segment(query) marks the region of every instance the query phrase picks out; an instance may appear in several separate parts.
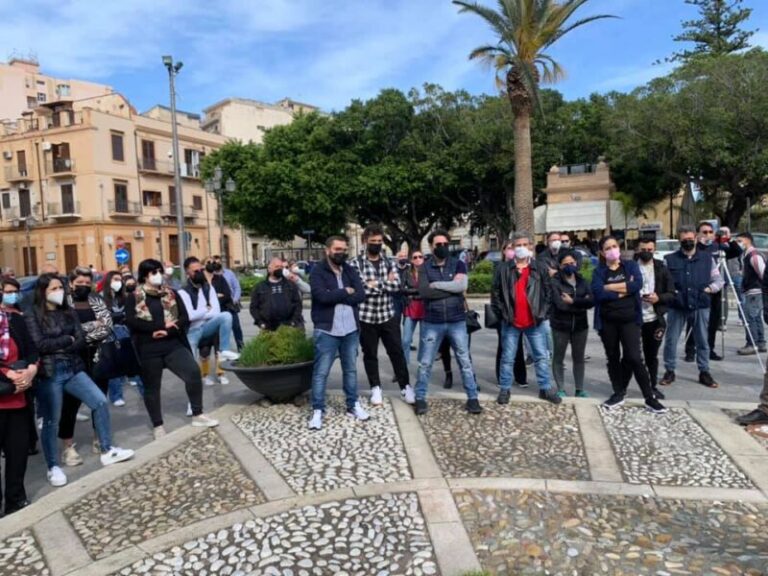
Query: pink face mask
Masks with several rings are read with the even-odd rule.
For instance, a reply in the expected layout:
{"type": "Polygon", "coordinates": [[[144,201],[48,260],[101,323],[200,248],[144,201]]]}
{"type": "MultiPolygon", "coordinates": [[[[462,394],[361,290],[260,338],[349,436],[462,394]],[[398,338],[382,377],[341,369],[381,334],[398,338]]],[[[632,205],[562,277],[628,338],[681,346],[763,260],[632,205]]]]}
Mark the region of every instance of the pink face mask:
{"type": "Polygon", "coordinates": [[[614,262],[620,260],[620,249],[617,247],[609,249],[605,252],[605,259],[610,262],[614,262]]]}
{"type": "Polygon", "coordinates": [[[509,261],[513,260],[515,257],[515,251],[512,249],[508,249],[504,251],[505,258],[508,262],[509,261]]]}

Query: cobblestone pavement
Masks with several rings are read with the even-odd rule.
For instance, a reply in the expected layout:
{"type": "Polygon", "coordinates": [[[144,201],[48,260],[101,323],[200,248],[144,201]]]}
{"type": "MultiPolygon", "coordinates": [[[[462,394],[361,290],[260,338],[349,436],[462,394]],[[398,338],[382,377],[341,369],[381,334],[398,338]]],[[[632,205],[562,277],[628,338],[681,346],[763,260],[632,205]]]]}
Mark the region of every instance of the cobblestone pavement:
{"type": "Polygon", "coordinates": [[[42,554],[35,539],[30,530],[25,530],[19,534],[7,538],[0,542],[0,576],[50,576],[51,573],[45,562],[42,554]]]}
{"type": "Polygon", "coordinates": [[[253,442],[297,493],[308,494],[372,483],[384,483],[412,479],[408,463],[389,400],[381,408],[370,409],[371,419],[365,422],[359,422],[346,416],[343,398],[331,398],[329,402],[321,431],[309,430],[307,426],[308,409],[287,404],[270,406],[255,405],[235,415],[232,420],[253,442]]]}
{"type": "Polygon", "coordinates": [[[589,470],[577,419],[573,407],[568,405],[553,406],[541,403],[514,403],[504,406],[493,403],[483,403],[484,412],[480,416],[470,415],[463,408],[463,401],[434,400],[429,403],[429,412],[420,418],[436,458],[445,475],[451,477],[505,477],[546,478],[576,480],[590,479],[589,470]]]}
{"type": "MultiPolygon", "coordinates": [[[[723,409],[723,412],[727,415],[732,419],[745,414],[749,412],[747,410],[743,410],[723,409]]],[[[756,440],[760,444],[768,450],[768,437],[763,436],[756,434],[750,434],[750,436],[756,440]]],[[[745,433],[749,433],[747,427],[742,427],[745,433]]]]}
{"type": "Polygon", "coordinates": [[[268,518],[253,520],[211,533],[155,555],[120,571],[119,575],[180,573],[187,574],[262,574],[266,576],[343,574],[364,576],[382,574],[418,576],[437,574],[437,565],[416,495],[412,493],[401,494],[324,503],[318,506],[308,506],[268,518]]]}
{"type": "Polygon", "coordinates": [[[727,488],[753,488],[752,483],[736,466],[728,456],[684,409],[671,409],[668,413],[659,415],[650,413],[639,407],[622,407],[609,411],[601,409],[602,417],[624,476],[629,483],[686,486],[701,486],[727,488]]]}
{"type": "Polygon", "coordinates": [[[482,565],[493,574],[504,575],[572,574],[625,576],[687,574],[708,576],[723,575],[764,575],[768,561],[768,506],[743,503],[725,503],[651,499],[636,497],[559,494],[541,492],[472,490],[454,492],[458,508],[482,565]]]}
{"type": "Polygon", "coordinates": [[[167,455],[103,487],[65,510],[65,515],[82,540],[89,554],[94,558],[106,557],[133,544],[139,543],[192,523],[265,501],[264,496],[251,478],[247,476],[238,462],[215,432],[208,431],[186,442],[167,455]]]}

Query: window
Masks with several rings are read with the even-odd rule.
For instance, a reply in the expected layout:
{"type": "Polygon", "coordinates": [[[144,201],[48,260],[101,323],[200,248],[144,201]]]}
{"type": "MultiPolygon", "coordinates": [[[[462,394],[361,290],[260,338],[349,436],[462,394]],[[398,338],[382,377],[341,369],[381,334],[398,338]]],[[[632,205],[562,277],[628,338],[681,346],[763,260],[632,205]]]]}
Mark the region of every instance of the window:
{"type": "Polygon", "coordinates": [[[118,181],[114,181],[114,196],[115,212],[124,213],[128,213],[128,192],[127,183],[118,181]]]}
{"type": "Polygon", "coordinates": [[[37,94],[37,99],[38,103],[44,103],[47,101],[47,97],[45,93],[39,92],[37,94]]]}
{"type": "Polygon", "coordinates": [[[73,184],[69,183],[60,185],[61,194],[62,214],[74,214],[77,212],[75,203],[74,199],[73,184]]]}
{"type": "Polygon", "coordinates": [[[175,214],[176,210],[176,201],[175,186],[169,186],[168,188],[169,198],[170,212],[175,214]]]}
{"type": "Polygon", "coordinates": [[[27,97],[27,107],[28,109],[32,109],[36,107],[37,103],[37,101],[35,97],[27,97]]]}
{"type": "Polygon", "coordinates": [[[143,190],[143,205],[146,207],[160,207],[162,204],[162,196],[161,192],[157,191],[143,190]]]}
{"type": "Polygon", "coordinates": [[[147,170],[156,170],[155,149],[154,142],[147,140],[141,140],[142,158],[142,167],[147,170]]]}
{"type": "Polygon", "coordinates": [[[2,194],[2,208],[5,209],[10,209],[11,205],[11,201],[10,192],[8,191],[3,191],[2,194]]]}
{"type": "Polygon", "coordinates": [[[59,97],[69,97],[70,95],[70,86],[67,84],[58,84],[56,90],[57,93],[59,97]]]}
{"type": "Polygon", "coordinates": [[[198,196],[196,195],[194,196],[193,197],[193,209],[196,210],[201,211],[203,208],[203,201],[202,196],[198,196]]]}
{"type": "Polygon", "coordinates": [[[112,132],[111,135],[112,153],[112,157],[114,161],[124,162],[125,158],[124,157],[123,138],[123,134],[118,132],[112,132]]]}

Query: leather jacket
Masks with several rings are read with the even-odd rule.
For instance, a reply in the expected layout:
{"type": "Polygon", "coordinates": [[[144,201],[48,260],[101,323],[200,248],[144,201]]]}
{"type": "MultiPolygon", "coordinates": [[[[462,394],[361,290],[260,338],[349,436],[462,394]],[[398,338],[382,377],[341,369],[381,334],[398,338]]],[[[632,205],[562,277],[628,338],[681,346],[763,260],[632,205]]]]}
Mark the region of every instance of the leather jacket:
{"type": "MultiPolygon", "coordinates": [[[[497,317],[502,319],[508,324],[512,324],[514,320],[514,304],[515,285],[520,275],[514,261],[508,261],[500,264],[495,275],[491,295],[491,304],[497,317]]],[[[550,309],[550,283],[547,268],[531,258],[529,263],[530,273],[527,285],[526,293],[531,312],[537,325],[546,320],[550,309]]]]}

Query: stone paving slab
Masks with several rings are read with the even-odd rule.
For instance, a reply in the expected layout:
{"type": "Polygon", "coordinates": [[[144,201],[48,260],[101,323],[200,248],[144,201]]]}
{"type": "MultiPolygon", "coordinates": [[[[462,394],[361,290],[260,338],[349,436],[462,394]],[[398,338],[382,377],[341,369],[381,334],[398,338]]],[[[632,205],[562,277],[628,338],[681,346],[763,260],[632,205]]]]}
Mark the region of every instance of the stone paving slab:
{"type": "Polygon", "coordinates": [[[494,574],[511,576],[547,574],[570,575],[624,575],[628,576],[690,574],[709,576],[763,575],[768,564],[768,504],[655,499],[630,496],[614,496],[517,491],[461,490],[453,492],[458,508],[483,568],[494,574]]]}
{"type": "Polygon", "coordinates": [[[446,477],[502,477],[547,478],[578,480],[590,480],[590,475],[578,421],[572,405],[553,406],[543,403],[515,403],[504,406],[493,403],[483,403],[484,412],[478,416],[466,413],[462,401],[434,400],[429,403],[429,412],[420,419],[437,461],[446,477]]]}
{"type": "Polygon", "coordinates": [[[355,421],[346,415],[343,399],[334,396],[329,398],[322,431],[309,430],[307,426],[308,409],[291,405],[253,406],[233,416],[232,420],[285,479],[289,486],[298,494],[311,494],[365,484],[394,482],[413,479],[390,403],[386,400],[382,407],[371,409],[371,419],[365,422],[355,421]]]}
{"type": "Polygon", "coordinates": [[[174,450],[158,459],[98,489],[63,511],[93,559],[103,558],[134,544],[140,543],[194,522],[264,502],[264,497],[253,480],[247,476],[238,462],[215,431],[209,430],[187,441],[174,450]]]}
{"type": "Polygon", "coordinates": [[[637,406],[626,406],[611,410],[601,410],[604,424],[626,481],[637,484],[647,484],[750,489],[754,487],[748,478],[705,430],[684,409],[672,408],[665,414],[652,414],[637,406]]]}
{"type": "Polygon", "coordinates": [[[419,576],[437,574],[438,570],[433,549],[415,492],[330,502],[316,506],[307,506],[274,516],[249,520],[187,542],[151,556],[115,573],[124,576],[139,574],[262,574],[266,576],[345,574],[375,575],[390,574],[419,576]]]}
{"type": "Polygon", "coordinates": [[[6,538],[0,542],[0,576],[51,576],[51,572],[46,563],[38,543],[30,530],[25,530],[20,533],[6,538]]]}
{"type": "MultiPolygon", "coordinates": [[[[729,418],[734,419],[738,417],[748,413],[752,410],[749,410],[724,409],[722,410],[729,418]]],[[[762,446],[768,451],[768,438],[757,434],[748,434],[753,438],[762,446]]],[[[745,433],[748,433],[746,427],[742,427],[740,426],[745,433]]]]}

